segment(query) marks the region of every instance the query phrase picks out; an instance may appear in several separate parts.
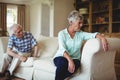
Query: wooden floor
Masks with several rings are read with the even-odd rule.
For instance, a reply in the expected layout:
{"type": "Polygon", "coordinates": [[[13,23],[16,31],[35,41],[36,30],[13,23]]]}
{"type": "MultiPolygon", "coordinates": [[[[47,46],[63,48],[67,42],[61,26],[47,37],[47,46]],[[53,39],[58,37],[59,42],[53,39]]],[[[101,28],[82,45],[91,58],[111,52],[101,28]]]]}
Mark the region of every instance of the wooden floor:
{"type": "MultiPolygon", "coordinates": [[[[12,80],[24,80],[26,79],[16,78],[18,77],[13,77],[12,80]]],[[[117,79],[118,80],[120,80],[120,75],[116,75],[117,79]]],[[[6,78],[0,78],[0,80],[6,80],[6,78]]]]}
{"type": "Polygon", "coordinates": [[[120,80],[120,64],[115,64],[115,69],[117,80],[120,80]]]}
{"type": "MultiPolygon", "coordinates": [[[[12,77],[12,80],[26,80],[24,79],[19,78],[17,77],[12,77]]],[[[9,80],[4,77],[2,78],[0,78],[0,80],[9,80]]]]}
{"type": "Polygon", "coordinates": [[[118,49],[116,54],[115,57],[115,69],[117,80],[120,80],[120,49],[118,49]]]}

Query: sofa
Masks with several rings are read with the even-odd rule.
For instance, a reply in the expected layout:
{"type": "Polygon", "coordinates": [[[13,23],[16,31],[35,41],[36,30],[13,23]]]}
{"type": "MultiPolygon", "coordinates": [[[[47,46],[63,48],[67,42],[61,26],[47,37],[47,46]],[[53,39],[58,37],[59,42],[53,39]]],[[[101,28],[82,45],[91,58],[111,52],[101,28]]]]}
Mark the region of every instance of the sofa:
{"type": "MultiPolygon", "coordinates": [[[[83,43],[83,48],[80,50],[82,51],[81,58],[81,66],[79,70],[69,79],[72,80],[117,80],[114,66],[114,62],[115,58],[116,50],[120,48],[119,42],[120,44],[120,38],[107,38],[107,39],[109,43],[109,51],[105,52],[102,48],[101,42],[99,39],[95,38],[96,39],[91,39],[83,43]]],[[[38,54],[38,58],[29,57],[27,61],[26,62],[22,62],[18,68],[15,71],[14,75],[18,77],[22,78],[26,80],[54,80],[55,76],[55,72],[56,68],[53,62],[53,57],[56,52],[58,48],[58,42],[57,37],[48,37],[40,35],[36,40],[37,40],[39,49],[38,54]]],[[[0,62],[2,59],[2,55],[3,57],[6,53],[6,49],[8,38],[9,37],[0,37],[0,62]]],[[[0,64],[2,64],[1,62],[0,64]]]]}

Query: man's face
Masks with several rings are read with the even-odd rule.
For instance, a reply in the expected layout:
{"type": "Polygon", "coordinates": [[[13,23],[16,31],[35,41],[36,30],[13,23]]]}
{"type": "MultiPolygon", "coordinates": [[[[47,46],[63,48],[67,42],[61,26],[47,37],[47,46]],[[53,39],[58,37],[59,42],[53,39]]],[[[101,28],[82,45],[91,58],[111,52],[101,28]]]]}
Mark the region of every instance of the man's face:
{"type": "Polygon", "coordinates": [[[18,38],[22,38],[23,36],[23,31],[21,27],[16,27],[14,30],[14,35],[18,38]]]}

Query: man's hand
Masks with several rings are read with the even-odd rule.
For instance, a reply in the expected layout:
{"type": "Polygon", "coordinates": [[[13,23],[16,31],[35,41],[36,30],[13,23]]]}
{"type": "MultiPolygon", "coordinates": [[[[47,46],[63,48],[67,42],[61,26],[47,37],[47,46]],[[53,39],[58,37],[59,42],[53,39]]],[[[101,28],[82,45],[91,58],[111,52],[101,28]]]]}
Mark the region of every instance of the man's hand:
{"type": "Polygon", "coordinates": [[[19,60],[20,58],[20,61],[25,62],[26,62],[27,58],[26,56],[20,56],[19,60]]]}

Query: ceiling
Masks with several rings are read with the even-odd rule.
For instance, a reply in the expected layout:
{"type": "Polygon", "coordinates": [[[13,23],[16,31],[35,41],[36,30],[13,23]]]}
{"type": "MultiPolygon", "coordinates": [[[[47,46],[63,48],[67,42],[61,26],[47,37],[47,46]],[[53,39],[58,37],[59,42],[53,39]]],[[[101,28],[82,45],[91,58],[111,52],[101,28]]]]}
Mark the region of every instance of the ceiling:
{"type": "Polygon", "coordinates": [[[0,0],[0,2],[10,3],[21,4],[28,4],[32,1],[34,0],[0,0]]]}

